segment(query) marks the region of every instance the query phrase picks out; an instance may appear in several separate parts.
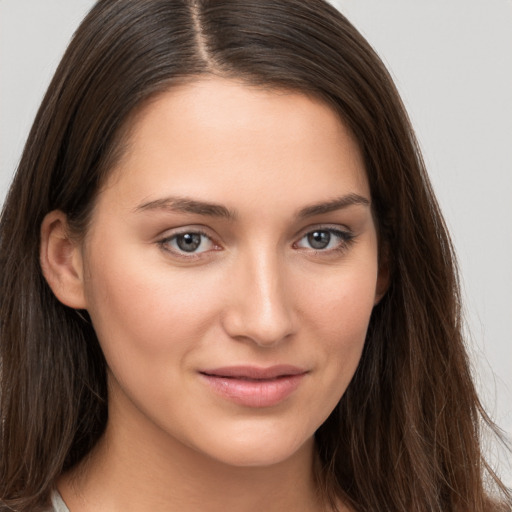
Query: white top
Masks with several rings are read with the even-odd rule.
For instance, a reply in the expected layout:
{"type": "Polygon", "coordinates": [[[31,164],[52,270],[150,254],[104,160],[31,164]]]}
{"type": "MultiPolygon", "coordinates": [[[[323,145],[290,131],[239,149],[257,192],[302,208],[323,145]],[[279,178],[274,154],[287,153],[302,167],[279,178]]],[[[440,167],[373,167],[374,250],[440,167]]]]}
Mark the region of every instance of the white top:
{"type": "Polygon", "coordinates": [[[52,508],[47,512],[70,512],[68,508],[64,502],[61,496],[58,491],[54,491],[54,492],[51,499],[52,503],[52,508]]]}

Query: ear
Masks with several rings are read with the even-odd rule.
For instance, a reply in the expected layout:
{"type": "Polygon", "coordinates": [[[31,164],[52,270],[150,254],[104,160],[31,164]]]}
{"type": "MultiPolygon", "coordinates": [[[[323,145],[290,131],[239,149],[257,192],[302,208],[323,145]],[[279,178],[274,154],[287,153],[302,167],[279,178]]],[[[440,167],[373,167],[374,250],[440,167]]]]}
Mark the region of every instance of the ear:
{"type": "Polygon", "coordinates": [[[389,287],[390,283],[390,278],[391,272],[390,268],[391,264],[390,263],[389,248],[385,244],[379,251],[379,256],[378,273],[377,277],[375,298],[374,305],[377,305],[385,295],[389,287]]]}
{"type": "Polygon", "coordinates": [[[81,245],[71,237],[66,215],[58,209],[46,215],[41,225],[40,252],[40,261],[43,274],[48,284],[59,301],[68,306],[75,309],[85,309],[86,305],[83,282],[83,263],[81,249],[81,245]]]}

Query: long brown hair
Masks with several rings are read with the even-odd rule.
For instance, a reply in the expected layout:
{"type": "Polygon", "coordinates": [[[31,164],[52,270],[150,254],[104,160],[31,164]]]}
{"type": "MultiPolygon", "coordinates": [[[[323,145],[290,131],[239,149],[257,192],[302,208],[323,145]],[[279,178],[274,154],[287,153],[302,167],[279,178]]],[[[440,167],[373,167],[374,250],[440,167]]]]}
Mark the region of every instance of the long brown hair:
{"type": "Polygon", "coordinates": [[[373,311],[362,358],[351,384],[335,410],[315,434],[319,457],[318,481],[333,504],[337,496],[358,511],[483,511],[492,508],[485,490],[485,474],[501,491],[505,509],[511,504],[510,494],[486,464],[479,445],[482,424],[495,428],[482,409],[472,381],[461,331],[460,300],[453,249],[404,108],[383,64],[365,40],[343,16],[323,0],[100,0],[81,24],[61,62],[36,117],[2,213],[0,228],[0,341],[1,345],[0,510],[38,511],[44,508],[60,474],[77,464],[90,451],[104,431],[108,417],[105,361],[86,312],[77,312],[58,302],[43,278],[39,261],[39,230],[44,216],[53,209],[62,210],[76,231],[84,234],[97,191],[120,154],[133,113],[151,96],[178,83],[211,73],[265,87],[300,91],[321,98],[337,111],[356,137],[364,157],[380,239],[381,258],[391,274],[389,291],[373,311]]]}

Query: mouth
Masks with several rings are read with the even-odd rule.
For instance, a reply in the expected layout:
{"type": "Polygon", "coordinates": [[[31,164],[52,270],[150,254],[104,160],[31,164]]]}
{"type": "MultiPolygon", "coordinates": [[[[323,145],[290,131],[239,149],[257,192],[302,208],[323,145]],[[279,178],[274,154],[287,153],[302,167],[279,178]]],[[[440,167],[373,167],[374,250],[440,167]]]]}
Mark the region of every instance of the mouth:
{"type": "Polygon", "coordinates": [[[297,389],[308,371],[291,365],[277,365],[267,368],[262,368],[251,366],[237,366],[218,368],[199,372],[202,378],[215,393],[228,400],[242,406],[258,408],[275,406],[284,401],[297,389]]]}

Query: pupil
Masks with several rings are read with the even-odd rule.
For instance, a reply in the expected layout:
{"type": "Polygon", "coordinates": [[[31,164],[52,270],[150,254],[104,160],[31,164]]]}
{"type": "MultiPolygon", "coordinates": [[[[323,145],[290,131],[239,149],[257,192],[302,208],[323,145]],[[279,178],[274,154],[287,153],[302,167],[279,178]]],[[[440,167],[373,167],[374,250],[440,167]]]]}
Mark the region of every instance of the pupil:
{"type": "Polygon", "coordinates": [[[316,231],[308,234],[308,241],[311,246],[316,249],[323,249],[328,246],[330,241],[331,235],[328,231],[316,231]]]}
{"type": "Polygon", "coordinates": [[[199,246],[201,242],[201,235],[196,233],[188,233],[181,235],[177,236],[176,241],[177,244],[180,249],[186,252],[192,252],[196,250],[199,246]]]}

